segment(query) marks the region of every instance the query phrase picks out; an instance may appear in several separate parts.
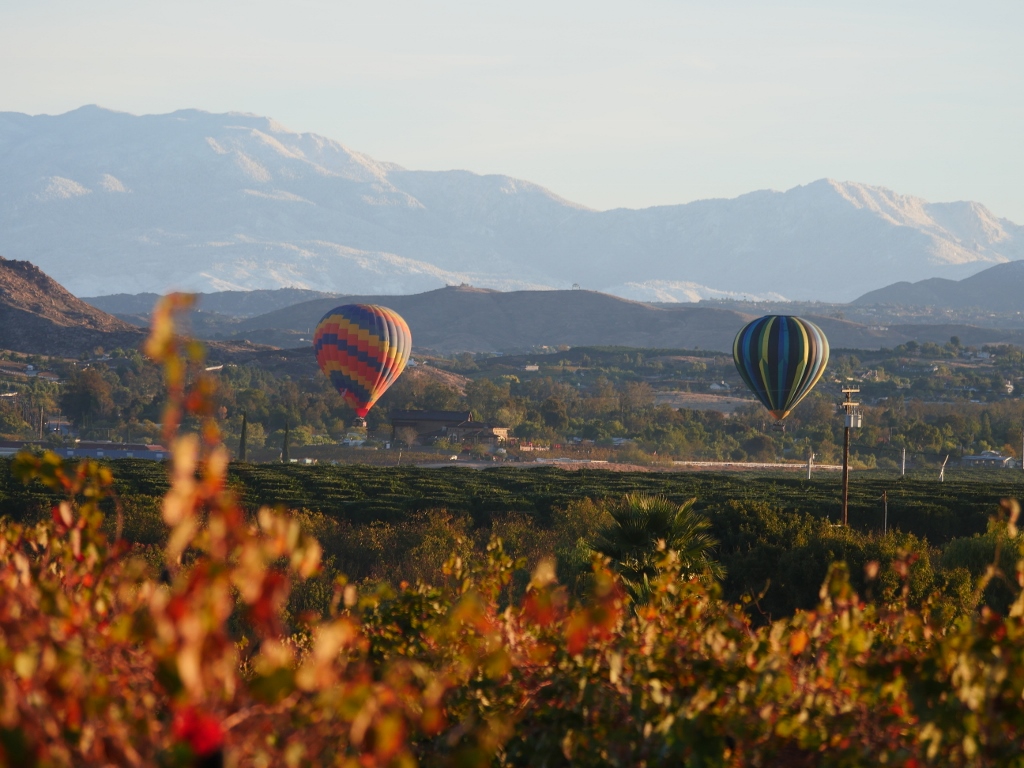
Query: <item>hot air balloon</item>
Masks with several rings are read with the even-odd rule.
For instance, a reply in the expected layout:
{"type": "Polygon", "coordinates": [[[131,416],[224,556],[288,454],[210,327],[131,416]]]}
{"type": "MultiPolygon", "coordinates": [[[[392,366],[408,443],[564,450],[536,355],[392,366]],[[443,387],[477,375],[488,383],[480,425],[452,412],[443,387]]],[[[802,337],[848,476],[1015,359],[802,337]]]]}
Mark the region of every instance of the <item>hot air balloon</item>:
{"type": "Polygon", "coordinates": [[[793,316],[769,315],[753,321],[744,327],[736,336],[733,349],[735,364],[745,383],[777,421],[784,419],[792,410],[814,387],[824,372],[829,357],[829,344],[822,330],[809,321],[793,316]]]}
{"type": "Polygon", "coordinates": [[[408,325],[402,317],[392,310],[381,306],[355,304],[336,307],[327,313],[317,325],[313,340],[318,364],[335,388],[355,410],[358,417],[363,419],[377,400],[394,382],[405,368],[411,352],[411,333],[408,325]]]}

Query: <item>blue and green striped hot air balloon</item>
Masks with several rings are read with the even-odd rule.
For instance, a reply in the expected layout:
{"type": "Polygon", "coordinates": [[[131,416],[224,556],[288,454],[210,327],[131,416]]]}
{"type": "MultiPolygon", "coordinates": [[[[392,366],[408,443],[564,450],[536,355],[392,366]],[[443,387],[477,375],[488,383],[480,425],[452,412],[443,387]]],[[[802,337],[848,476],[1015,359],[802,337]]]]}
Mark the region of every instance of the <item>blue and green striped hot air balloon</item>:
{"type": "Polygon", "coordinates": [[[829,345],[824,333],[813,323],[798,317],[778,315],[769,315],[752,321],[737,334],[733,348],[735,364],[745,383],[777,421],[785,418],[816,384],[824,372],[829,356],[829,345]]]}

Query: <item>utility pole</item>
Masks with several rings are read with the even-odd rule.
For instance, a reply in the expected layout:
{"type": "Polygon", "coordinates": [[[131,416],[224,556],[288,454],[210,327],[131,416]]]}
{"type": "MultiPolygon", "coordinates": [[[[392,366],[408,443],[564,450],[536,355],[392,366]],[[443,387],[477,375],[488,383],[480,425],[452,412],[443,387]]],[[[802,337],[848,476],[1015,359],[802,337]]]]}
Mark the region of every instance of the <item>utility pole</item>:
{"type": "Polygon", "coordinates": [[[845,395],[845,399],[841,404],[845,411],[842,480],[842,522],[843,526],[848,526],[848,501],[850,429],[861,427],[862,415],[856,410],[860,403],[852,401],[852,395],[860,392],[859,388],[844,388],[841,392],[845,395]]]}
{"type": "Polygon", "coordinates": [[[240,432],[238,456],[238,460],[242,462],[247,462],[247,412],[243,409],[242,416],[242,420],[240,432]]]}
{"type": "Polygon", "coordinates": [[[812,475],[813,461],[814,455],[813,451],[808,453],[807,478],[809,481],[812,475]]]}
{"type": "Polygon", "coordinates": [[[940,469],[940,473],[939,480],[940,482],[944,482],[944,472],[946,465],[948,461],[949,455],[947,455],[940,469]]]}
{"type": "Polygon", "coordinates": [[[901,476],[905,476],[906,470],[906,449],[907,448],[903,447],[902,452],[902,461],[901,476]]]}
{"type": "Polygon", "coordinates": [[[884,512],[883,525],[883,535],[887,534],[887,491],[883,491],[883,495],[882,496],[884,512]]]}

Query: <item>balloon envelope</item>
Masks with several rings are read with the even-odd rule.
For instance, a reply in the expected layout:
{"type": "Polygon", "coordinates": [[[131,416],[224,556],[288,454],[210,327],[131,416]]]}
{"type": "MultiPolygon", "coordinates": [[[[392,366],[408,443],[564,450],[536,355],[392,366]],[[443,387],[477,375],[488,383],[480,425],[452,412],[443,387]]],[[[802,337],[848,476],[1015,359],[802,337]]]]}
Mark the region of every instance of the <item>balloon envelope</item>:
{"type": "Polygon", "coordinates": [[[823,332],[814,324],[801,318],[790,316],[770,315],[752,321],[737,334],[733,348],[736,367],[746,384],[776,419],[783,419],[811,390],[822,376],[829,358],[829,345],[823,332]]]}
{"type": "Polygon", "coordinates": [[[340,306],[328,312],[317,325],[313,340],[318,364],[337,390],[355,409],[358,417],[365,417],[372,406],[400,375],[408,362],[411,349],[411,331],[403,318],[391,309],[375,305],[352,304],[340,306]]]}

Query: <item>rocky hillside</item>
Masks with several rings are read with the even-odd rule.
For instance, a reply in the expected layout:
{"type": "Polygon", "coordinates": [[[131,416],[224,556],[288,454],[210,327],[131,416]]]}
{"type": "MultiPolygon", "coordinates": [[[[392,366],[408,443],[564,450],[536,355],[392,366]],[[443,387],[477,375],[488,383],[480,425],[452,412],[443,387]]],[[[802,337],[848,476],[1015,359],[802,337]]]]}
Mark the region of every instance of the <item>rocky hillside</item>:
{"type": "Polygon", "coordinates": [[[193,110],[140,117],[87,106],[58,117],[0,113],[0,253],[33,261],[80,296],[180,289],[206,291],[292,287],[344,294],[409,294],[464,282],[502,290],[581,287],[645,301],[721,297],[845,301],[892,281],[966,277],[989,265],[1024,258],[1024,229],[971,202],[933,203],[878,187],[824,179],[785,191],[757,191],[729,200],[709,200],[637,210],[592,211],[524,180],[459,171],[418,172],[370,158],[326,137],[292,131],[268,118],[242,114],[211,114],[193,110]]]}
{"type": "Polygon", "coordinates": [[[26,261],[10,260],[0,257],[0,348],[19,352],[74,357],[101,347],[105,349],[137,347],[144,337],[144,331],[96,308],[77,298],[34,265],[26,261]]]}

